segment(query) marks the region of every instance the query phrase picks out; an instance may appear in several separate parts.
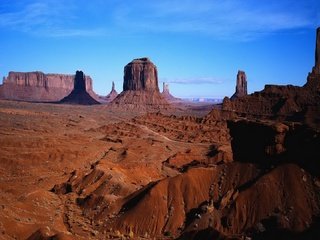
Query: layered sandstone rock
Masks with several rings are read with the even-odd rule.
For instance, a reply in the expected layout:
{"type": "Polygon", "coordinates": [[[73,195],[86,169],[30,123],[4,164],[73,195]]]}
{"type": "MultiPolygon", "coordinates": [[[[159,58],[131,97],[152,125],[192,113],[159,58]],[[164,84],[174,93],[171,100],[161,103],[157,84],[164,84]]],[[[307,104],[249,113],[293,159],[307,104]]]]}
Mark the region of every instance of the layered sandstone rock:
{"type": "Polygon", "coordinates": [[[300,121],[303,121],[313,126],[319,126],[320,120],[320,70],[320,28],[318,28],[317,33],[315,57],[315,66],[313,67],[312,72],[308,74],[307,82],[303,87],[288,85],[284,86],[270,85],[266,85],[262,91],[238,98],[228,99],[230,98],[225,98],[222,105],[222,109],[228,112],[232,112],[238,115],[248,117],[253,117],[300,121]]]}
{"type": "MultiPolygon", "coordinates": [[[[3,83],[0,87],[0,98],[3,99],[17,100],[32,101],[58,101],[69,94],[72,90],[74,86],[74,75],[68,74],[46,74],[37,70],[36,72],[9,72],[8,76],[3,79],[3,83]]],[[[92,86],[92,79],[88,75],[85,79],[85,83],[86,89],[91,96],[95,98],[98,98],[94,92],[92,86]]]]}
{"type": "Polygon", "coordinates": [[[74,83],[74,87],[71,93],[66,97],[61,100],[60,103],[68,103],[73,104],[88,105],[99,104],[99,102],[89,95],[89,94],[86,90],[86,78],[83,72],[81,71],[77,71],[75,76],[74,83]]]}
{"type": "Polygon", "coordinates": [[[166,108],[169,106],[168,103],[160,93],[159,91],[158,82],[157,67],[147,58],[134,59],[134,60],[126,65],[124,69],[124,75],[123,92],[118,95],[112,102],[112,107],[121,107],[127,109],[155,110],[166,108]]]}
{"type": "Polygon", "coordinates": [[[143,91],[154,91],[159,92],[157,67],[147,58],[138,58],[140,59],[135,59],[131,62],[126,65],[124,69],[124,76],[123,91],[127,91],[131,90],[136,91],[142,90],[143,91]]]}
{"type": "Polygon", "coordinates": [[[231,98],[232,99],[234,99],[248,95],[247,94],[247,78],[245,72],[239,70],[237,76],[236,88],[235,92],[231,98]]]}

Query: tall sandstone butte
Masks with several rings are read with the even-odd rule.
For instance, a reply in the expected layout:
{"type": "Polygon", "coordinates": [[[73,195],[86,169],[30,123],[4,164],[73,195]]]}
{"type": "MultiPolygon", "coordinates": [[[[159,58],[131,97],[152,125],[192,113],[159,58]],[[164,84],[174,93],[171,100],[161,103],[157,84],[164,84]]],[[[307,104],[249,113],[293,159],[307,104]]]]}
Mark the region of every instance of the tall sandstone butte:
{"type": "MultiPolygon", "coordinates": [[[[73,90],[74,86],[74,79],[75,75],[69,74],[46,74],[42,72],[38,71],[32,72],[16,72],[10,71],[7,77],[4,77],[2,86],[0,84],[0,98],[3,99],[15,100],[34,101],[58,101],[65,97],[73,90]]],[[[85,81],[86,89],[92,97],[97,98],[98,96],[94,92],[92,88],[92,80],[90,76],[86,76],[85,81]]]]}
{"type": "Polygon", "coordinates": [[[71,93],[60,101],[60,103],[78,104],[83,105],[88,105],[99,104],[99,102],[89,95],[89,94],[86,90],[86,78],[83,72],[81,71],[77,71],[75,75],[74,82],[74,87],[71,93]]]}
{"type": "Polygon", "coordinates": [[[248,95],[247,94],[247,78],[245,72],[239,70],[237,76],[236,88],[235,92],[231,98],[232,99],[234,99],[248,95]]]}
{"type": "Polygon", "coordinates": [[[151,62],[149,58],[138,58],[140,59],[135,59],[131,62],[126,65],[124,69],[124,74],[123,91],[134,90],[151,91],[155,91],[159,92],[158,81],[158,76],[157,67],[151,62]]]}
{"type": "Polygon", "coordinates": [[[149,58],[141,58],[135,59],[129,63],[124,67],[124,73],[123,92],[116,97],[112,102],[112,106],[120,107],[126,109],[156,110],[162,109],[168,107],[168,103],[160,93],[158,83],[158,74],[157,67],[151,62],[149,58]]]}

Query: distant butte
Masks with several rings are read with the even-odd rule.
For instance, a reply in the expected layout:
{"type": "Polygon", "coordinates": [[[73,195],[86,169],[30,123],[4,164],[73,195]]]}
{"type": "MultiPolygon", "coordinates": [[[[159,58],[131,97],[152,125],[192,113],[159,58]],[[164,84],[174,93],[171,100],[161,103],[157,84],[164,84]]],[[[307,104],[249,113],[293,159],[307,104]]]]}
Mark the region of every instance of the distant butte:
{"type": "Polygon", "coordinates": [[[115,89],[115,85],[113,81],[112,83],[112,88],[110,92],[107,96],[101,98],[105,101],[108,102],[109,102],[113,101],[118,95],[117,91],[115,89]]]}
{"type": "Polygon", "coordinates": [[[147,110],[158,110],[162,108],[167,108],[169,105],[162,95],[160,94],[158,84],[158,74],[157,67],[149,60],[151,59],[144,57],[146,58],[141,58],[135,59],[129,63],[124,67],[124,73],[123,92],[116,97],[112,102],[112,106],[123,107],[126,109],[135,109],[137,108],[147,110]]]}
{"type": "Polygon", "coordinates": [[[161,93],[164,98],[168,101],[170,102],[174,102],[181,101],[181,99],[175,97],[170,93],[169,84],[164,82],[163,83],[163,89],[162,93],[161,93]]]}
{"type": "MultiPolygon", "coordinates": [[[[7,77],[4,77],[2,86],[0,84],[0,99],[16,100],[36,102],[52,102],[60,100],[69,94],[73,90],[74,86],[74,79],[75,75],[67,74],[46,74],[42,72],[38,71],[32,72],[16,72],[10,71],[7,77]]],[[[98,97],[96,93],[94,93],[92,86],[92,80],[90,76],[86,76],[85,80],[86,90],[93,98],[97,99],[98,97]]]]}
{"type": "Polygon", "coordinates": [[[67,103],[72,104],[87,105],[100,104],[100,103],[90,96],[88,92],[86,90],[86,80],[84,73],[81,71],[77,71],[75,76],[74,83],[74,88],[70,94],[66,97],[61,100],[60,103],[67,103]]]}

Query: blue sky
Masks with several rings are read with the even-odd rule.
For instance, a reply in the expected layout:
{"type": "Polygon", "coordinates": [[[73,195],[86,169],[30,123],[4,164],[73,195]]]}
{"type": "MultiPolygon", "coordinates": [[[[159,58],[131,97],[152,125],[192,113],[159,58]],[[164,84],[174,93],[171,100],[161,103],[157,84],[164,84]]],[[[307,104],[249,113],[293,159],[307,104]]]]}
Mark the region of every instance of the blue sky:
{"type": "Polygon", "coordinates": [[[93,78],[94,90],[101,95],[105,95],[111,90],[111,82],[115,81],[117,91],[122,91],[123,67],[134,58],[147,56],[158,66],[160,84],[164,81],[169,82],[171,92],[177,97],[217,97],[230,96],[234,92],[237,70],[244,70],[247,75],[249,92],[261,90],[265,84],[286,84],[303,85],[314,63],[315,30],[320,24],[320,0],[160,0],[126,0],[0,0],[0,76],[6,76],[9,71],[42,71],[46,73],[74,73],[77,69],[82,70],[93,78]]]}

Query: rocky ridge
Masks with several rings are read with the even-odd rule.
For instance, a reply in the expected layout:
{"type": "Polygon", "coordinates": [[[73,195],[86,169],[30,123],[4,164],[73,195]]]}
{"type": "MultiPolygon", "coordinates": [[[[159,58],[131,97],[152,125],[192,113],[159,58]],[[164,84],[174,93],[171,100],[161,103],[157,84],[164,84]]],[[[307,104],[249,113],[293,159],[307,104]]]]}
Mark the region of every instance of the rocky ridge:
{"type": "Polygon", "coordinates": [[[308,75],[306,84],[303,87],[290,85],[281,86],[275,85],[265,85],[265,87],[262,91],[238,98],[234,98],[230,99],[226,97],[223,102],[222,106],[222,110],[226,112],[231,112],[239,116],[256,118],[257,117],[264,119],[273,119],[295,121],[304,122],[314,127],[320,127],[320,121],[320,61],[319,57],[320,47],[320,27],[317,31],[315,58],[315,64],[311,71],[308,75]]]}

